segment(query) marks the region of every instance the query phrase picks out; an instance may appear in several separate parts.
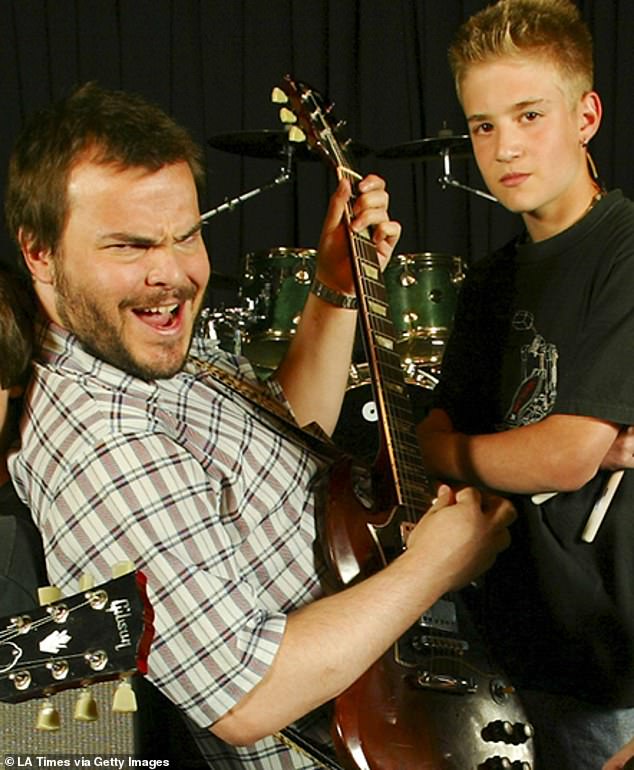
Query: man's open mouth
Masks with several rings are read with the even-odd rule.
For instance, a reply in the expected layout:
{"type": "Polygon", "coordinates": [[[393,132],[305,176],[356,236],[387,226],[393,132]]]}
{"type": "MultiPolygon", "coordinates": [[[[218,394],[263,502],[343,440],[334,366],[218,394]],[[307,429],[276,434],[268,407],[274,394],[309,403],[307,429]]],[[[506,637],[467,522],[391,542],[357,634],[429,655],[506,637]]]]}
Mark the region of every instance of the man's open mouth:
{"type": "Polygon", "coordinates": [[[148,325],[154,328],[161,329],[168,329],[175,325],[180,317],[182,305],[178,303],[172,303],[168,305],[164,305],[134,309],[135,315],[148,325]]]}

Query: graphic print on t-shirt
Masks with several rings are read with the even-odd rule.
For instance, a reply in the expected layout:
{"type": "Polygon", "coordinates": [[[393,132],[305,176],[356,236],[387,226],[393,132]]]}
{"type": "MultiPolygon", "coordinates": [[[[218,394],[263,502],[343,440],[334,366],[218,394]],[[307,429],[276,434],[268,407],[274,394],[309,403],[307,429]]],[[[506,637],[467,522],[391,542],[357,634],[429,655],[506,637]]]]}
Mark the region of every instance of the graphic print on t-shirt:
{"type": "Polygon", "coordinates": [[[532,333],[531,340],[520,347],[521,365],[520,383],[514,394],[511,405],[505,416],[504,423],[506,427],[516,427],[530,424],[539,421],[549,414],[555,402],[557,393],[557,363],[558,353],[555,345],[547,342],[537,331],[534,324],[534,315],[528,311],[520,310],[515,313],[512,322],[513,328],[518,331],[527,331],[532,333]]]}

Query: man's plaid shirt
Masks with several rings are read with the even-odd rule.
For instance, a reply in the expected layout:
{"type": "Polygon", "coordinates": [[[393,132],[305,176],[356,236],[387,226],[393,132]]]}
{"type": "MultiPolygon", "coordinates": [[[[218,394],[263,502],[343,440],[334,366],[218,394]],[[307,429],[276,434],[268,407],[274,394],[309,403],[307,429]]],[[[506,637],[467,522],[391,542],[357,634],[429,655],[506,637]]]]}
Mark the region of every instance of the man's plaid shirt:
{"type": "MultiPolygon", "coordinates": [[[[53,325],[45,326],[24,415],[21,448],[9,461],[18,494],[30,508],[43,533],[49,576],[65,593],[76,593],[78,578],[87,571],[99,582],[110,579],[113,564],[128,559],[147,576],[149,597],[155,613],[156,635],[149,658],[149,678],[199,726],[206,728],[236,704],[264,676],[279,647],[285,627],[285,613],[321,595],[313,558],[314,500],[309,488],[321,464],[279,427],[266,425],[245,400],[191,365],[171,379],[146,382],[130,376],[86,352],[72,335],[53,325]]],[[[312,763],[270,739],[239,750],[221,743],[206,732],[210,764],[215,768],[267,768],[314,767],[312,763]]],[[[212,362],[239,377],[254,379],[249,364],[218,351],[212,362]]]]}

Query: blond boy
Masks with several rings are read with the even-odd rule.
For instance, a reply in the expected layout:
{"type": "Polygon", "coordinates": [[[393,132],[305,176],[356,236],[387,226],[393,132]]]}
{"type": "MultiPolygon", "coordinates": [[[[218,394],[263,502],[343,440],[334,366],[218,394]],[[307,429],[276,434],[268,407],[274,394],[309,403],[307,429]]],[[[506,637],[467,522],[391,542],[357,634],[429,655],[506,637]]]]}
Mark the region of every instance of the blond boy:
{"type": "Polygon", "coordinates": [[[450,61],[479,167],[488,188],[507,209],[522,216],[523,234],[492,256],[475,264],[461,294],[453,338],[447,351],[433,409],[418,431],[426,464],[438,477],[503,491],[513,497],[520,511],[511,548],[487,576],[481,607],[485,631],[500,661],[520,689],[534,721],[542,768],[597,770],[634,731],[634,481],[630,424],[634,421],[633,315],[629,288],[634,280],[634,206],[618,191],[606,192],[598,178],[587,147],[599,127],[603,106],[593,87],[592,40],[575,5],[568,0],[502,0],[473,16],[461,27],[450,50],[450,61]],[[616,469],[626,469],[596,533],[587,529],[590,515],[616,469]]]}

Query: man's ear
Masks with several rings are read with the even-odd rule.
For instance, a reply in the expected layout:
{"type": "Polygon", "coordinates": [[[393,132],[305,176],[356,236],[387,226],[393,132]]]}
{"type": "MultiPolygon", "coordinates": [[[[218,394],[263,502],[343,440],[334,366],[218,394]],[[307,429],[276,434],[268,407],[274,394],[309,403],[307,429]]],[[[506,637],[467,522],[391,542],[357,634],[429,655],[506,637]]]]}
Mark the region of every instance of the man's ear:
{"type": "Polygon", "coordinates": [[[53,284],[53,278],[54,270],[51,250],[47,248],[42,248],[35,237],[23,228],[20,228],[18,235],[18,242],[26,265],[33,278],[40,283],[49,284],[53,284]]]}
{"type": "Polygon", "coordinates": [[[598,130],[601,122],[602,114],[602,104],[599,95],[593,91],[585,93],[581,100],[579,112],[580,124],[580,137],[582,146],[586,146],[598,130]]]}

